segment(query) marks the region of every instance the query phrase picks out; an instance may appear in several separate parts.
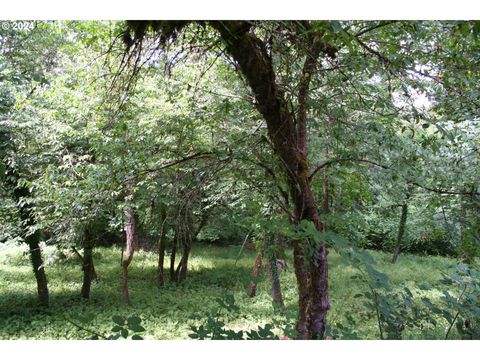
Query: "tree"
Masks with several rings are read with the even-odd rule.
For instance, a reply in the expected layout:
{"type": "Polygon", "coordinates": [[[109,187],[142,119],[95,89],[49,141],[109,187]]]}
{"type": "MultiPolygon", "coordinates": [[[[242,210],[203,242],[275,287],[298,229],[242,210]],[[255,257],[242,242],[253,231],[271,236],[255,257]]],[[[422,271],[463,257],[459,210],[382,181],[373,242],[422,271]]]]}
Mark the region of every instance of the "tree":
{"type": "MultiPolygon", "coordinates": [[[[326,228],[320,218],[311,182],[313,174],[309,169],[308,136],[308,116],[311,111],[308,100],[311,95],[311,83],[318,85],[320,78],[317,67],[319,62],[331,66],[326,68],[326,93],[340,90],[342,96],[360,112],[366,112],[377,119],[384,115],[388,121],[404,113],[419,118],[424,116],[413,103],[411,92],[415,89],[419,91],[436,91],[441,88],[428,82],[432,79],[445,86],[438,76],[418,69],[423,64],[439,60],[446,48],[445,55],[450,59],[451,39],[446,40],[443,34],[447,27],[457,28],[457,24],[449,24],[387,21],[373,24],[359,21],[344,22],[286,22],[268,23],[241,21],[198,22],[201,27],[207,25],[216,30],[225,47],[225,51],[233,61],[255,96],[255,105],[267,124],[269,139],[283,169],[294,211],[291,220],[294,224],[304,220],[312,221],[319,232],[326,228]],[[421,51],[433,37],[435,42],[446,46],[431,56],[421,51]],[[408,102],[407,106],[400,106],[393,96],[394,91],[403,91],[408,102]],[[429,37],[425,36],[421,45],[412,42],[432,30],[434,35],[429,37]],[[402,38],[405,46],[399,46],[390,41],[397,36],[402,38]],[[279,82],[282,77],[292,82],[294,86],[279,82]],[[368,77],[360,72],[366,65],[368,77]],[[335,59],[334,64],[328,64],[330,59],[335,59]],[[391,108],[393,113],[386,115],[391,108]]],[[[305,250],[297,240],[294,244],[295,269],[299,290],[299,319],[297,328],[302,338],[322,338],[328,309],[328,272],[326,244],[317,244],[312,256],[306,256],[305,250]]],[[[151,30],[158,35],[161,42],[166,43],[189,25],[189,21],[160,21],[142,22],[130,21],[124,36],[131,55],[138,51],[151,30]]],[[[433,72],[443,73],[451,70],[446,63],[432,66],[433,72]]],[[[328,180],[324,179],[324,208],[328,206],[328,180]]],[[[470,33],[472,27],[459,24],[460,32],[470,33]]],[[[336,118],[353,115],[337,111],[336,118]]],[[[471,56],[468,50],[463,54],[467,58],[471,56]]],[[[324,107],[334,106],[327,102],[324,107]]]]}

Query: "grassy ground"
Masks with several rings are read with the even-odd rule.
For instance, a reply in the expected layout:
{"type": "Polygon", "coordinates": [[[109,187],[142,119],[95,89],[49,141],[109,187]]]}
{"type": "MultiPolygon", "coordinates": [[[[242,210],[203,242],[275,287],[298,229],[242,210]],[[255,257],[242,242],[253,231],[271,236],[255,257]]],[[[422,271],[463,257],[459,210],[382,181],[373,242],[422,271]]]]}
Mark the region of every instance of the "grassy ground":
{"type": "MultiPolygon", "coordinates": [[[[46,268],[49,285],[51,306],[47,311],[36,307],[36,285],[28,258],[23,254],[24,248],[10,249],[0,243],[0,339],[72,339],[87,338],[90,334],[74,326],[65,319],[75,319],[80,315],[91,315],[95,318],[89,326],[99,332],[110,333],[113,315],[140,315],[146,329],[145,338],[158,339],[187,339],[192,324],[199,323],[193,317],[215,307],[214,298],[221,296],[225,290],[234,295],[240,310],[238,316],[227,324],[234,330],[254,328],[258,325],[270,322],[275,317],[270,298],[268,280],[264,277],[259,284],[256,298],[247,298],[245,290],[248,283],[255,255],[253,251],[244,250],[240,260],[236,261],[240,247],[232,246],[223,248],[197,245],[192,251],[188,279],[180,284],[167,284],[162,288],[156,287],[155,278],[156,254],[140,251],[136,253],[130,271],[130,285],[131,307],[122,303],[121,288],[120,248],[96,249],[94,256],[99,281],[93,284],[91,301],[80,300],[79,294],[82,280],[81,266],[75,256],[55,260],[59,253],[52,247],[45,248],[45,257],[51,261],[46,268]]],[[[362,305],[362,301],[353,297],[361,288],[359,281],[349,278],[356,272],[354,268],[344,264],[333,250],[329,256],[330,266],[330,303],[329,322],[334,328],[336,323],[345,323],[345,314],[351,314],[357,322],[360,336],[365,339],[374,339],[379,337],[375,319],[362,305]]],[[[425,281],[434,284],[441,278],[441,272],[452,272],[455,266],[455,260],[439,257],[401,256],[395,266],[390,263],[390,254],[371,252],[377,262],[378,269],[389,275],[392,285],[413,288],[425,281]]],[[[291,264],[281,275],[287,317],[295,319],[297,299],[295,278],[291,264]]],[[[422,333],[406,331],[405,338],[439,339],[445,332],[446,324],[440,323],[436,329],[424,329],[422,333]]],[[[427,295],[433,300],[441,295],[439,290],[431,290],[427,295]]]]}

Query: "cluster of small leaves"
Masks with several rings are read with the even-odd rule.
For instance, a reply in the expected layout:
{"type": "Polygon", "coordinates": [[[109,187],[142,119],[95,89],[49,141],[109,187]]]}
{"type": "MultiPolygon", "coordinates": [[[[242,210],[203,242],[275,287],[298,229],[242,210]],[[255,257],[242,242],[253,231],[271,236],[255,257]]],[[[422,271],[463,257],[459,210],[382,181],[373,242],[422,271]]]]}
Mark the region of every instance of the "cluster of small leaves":
{"type": "Polygon", "coordinates": [[[121,338],[135,340],[143,340],[143,337],[139,334],[145,332],[145,328],[141,325],[141,317],[135,316],[126,317],[117,315],[112,316],[112,320],[115,325],[111,328],[111,334],[102,334],[89,328],[89,325],[93,319],[93,315],[88,316],[77,316],[77,318],[82,324],[81,326],[73,321],[66,319],[72,324],[81,330],[86,331],[92,334],[87,340],[117,340],[121,338]]]}
{"type": "Polygon", "coordinates": [[[337,323],[332,327],[328,322],[326,328],[325,335],[334,339],[347,340],[361,340],[361,337],[359,336],[357,323],[350,313],[346,315],[347,324],[337,323]]]}
{"type": "MultiPolygon", "coordinates": [[[[354,247],[349,247],[345,239],[334,244],[336,248],[345,260],[351,263],[359,272],[357,275],[350,276],[352,280],[357,280],[363,282],[366,286],[365,291],[355,294],[354,298],[364,299],[363,304],[367,310],[373,313],[377,319],[378,327],[381,339],[402,339],[402,333],[408,327],[422,327],[427,323],[432,323],[432,318],[425,309],[414,301],[414,294],[406,287],[400,290],[394,290],[389,282],[389,277],[385,274],[377,270],[374,266],[375,262],[372,256],[365,251],[354,247]]],[[[357,338],[358,334],[351,328],[355,328],[356,324],[354,320],[347,317],[348,325],[345,326],[341,325],[337,331],[343,338],[357,338]]]]}
{"type": "Polygon", "coordinates": [[[394,291],[390,285],[388,276],[374,269],[371,265],[367,264],[365,267],[367,275],[364,279],[368,286],[368,290],[362,293],[358,293],[353,297],[366,299],[363,303],[365,307],[376,314],[381,339],[397,340],[402,338],[403,331],[408,327],[422,327],[426,321],[431,322],[431,317],[426,314],[423,308],[415,302],[413,293],[406,287],[400,290],[394,291]]]}
{"type": "Polygon", "coordinates": [[[214,310],[207,313],[206,318],[203,324],[199,326],[191,326],[192,333],[188,336],[193,339],[203,340],[207,339],[214,340],[268,340],[280,339],[273,331],[274,327],[272,324],[267,324],[263,326],[258,326],[257,330],[245,331],[244,330],[236,331],[226,328],[225,315],[239,310],[239,307],[235,303],[234,295],[226,294],[224,296],[215,300],[218,305],[214,310]]]}
{"type": "Polygon", "coordinates": [[[110,330],[115,334],[109,336],[108,339],[114,340],[118,339],[122,336],[125,340],[130,336],[132,340],[143,340],[143,337],[138,334],[145,332],[145,328],[141,327],[141,318],[137,316],[133,316],[126,318],[118,315],[111,318],[116,325],[110,330]]]}
{"type": "Polygon", "coordinates": [[[424,303],[432,312],[445,318],[449,325],[444,338],[448,339],[454,325],[461,339],[480,339],[480,272],[464,264],[459,264],[455,272],[450,275],[444,275],[442,282],[454,291],[445,290],[441,299],[446,308],[440,307],[433,303],[427,298],[422,299],[424,303]],[[455,293],[458,295],[451,295],[455,293]]]}

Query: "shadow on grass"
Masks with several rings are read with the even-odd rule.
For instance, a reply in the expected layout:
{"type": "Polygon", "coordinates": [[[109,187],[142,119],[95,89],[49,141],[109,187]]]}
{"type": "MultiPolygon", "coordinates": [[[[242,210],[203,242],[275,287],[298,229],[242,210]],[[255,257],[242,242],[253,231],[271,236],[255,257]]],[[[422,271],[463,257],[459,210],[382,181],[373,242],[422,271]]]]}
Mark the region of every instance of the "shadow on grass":
{"type": "MultiPolygon", "coordinates": [[[[35,282],[33,273],[29,274],[29,278],[25,279],[13,270],[9,271],[2,270],[2,276],[5,281],[16,282],[7,289],[0,290],[0,319],[12,316],[28,316],[41,313],[47,315],[56,312],[62,312],[70,308],[79,306],[93,308],[114,306],[127,307],[123,303],[121,288],[121,269],[117,266],[97,266],[99,280],[92,283],[91,300],[83,300],[80,295],[81,283],[81,271],[77,263],[78,273],[74,280],[65,278],[70,276],[72,272],[60,273],[53,271],[47,272],[49,283],[50,307],[46,308],[39,306],[37,300],[35,282]],[[26,286],[17,287],[19,283],[26,286]],[[63,284],[69,281],[68,286],[63,284]],[[15,286],[14,292],[10,289],[15,286]]],[[[162,298],[171,301],[173,296],[184,302],[189,298],[182,298],[183,292],[191,299],[201,299],[225,291],[238,291],[246,287],[251,278],[250,269],[243,266],[233,267],[227,264],[211,268],[195,268],[188,271],[186,280],[175,283],[170,282],[168,278],[169,269],[165,269],[166,281],[165,286],[159,287],[156,281],[157,269],[151,266],[142,268],[138,266],[132,266],[129,272],[129,289],[132,302],[131,308],[135,310],[135,305],[144,301],[153,305],[163,303],[162,298]]]]}

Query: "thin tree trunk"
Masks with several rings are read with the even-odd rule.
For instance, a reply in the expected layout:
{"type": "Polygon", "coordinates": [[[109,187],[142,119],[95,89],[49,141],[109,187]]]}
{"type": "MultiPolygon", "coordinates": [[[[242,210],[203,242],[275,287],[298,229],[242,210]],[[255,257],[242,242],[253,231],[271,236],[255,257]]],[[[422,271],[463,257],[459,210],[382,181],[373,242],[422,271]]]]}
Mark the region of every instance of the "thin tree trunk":
{"type": "Polygon", "coordinates": [[[47,307],[49,306],[49,296],[48,285],[46,276],[43,265],[43,262],[39,241],[40,236],[37,230],[35,233],[27,237],[26,241],[29,246],[31,262],[33,267],[33,271],[36,279],[37,285],[37,289],[38,299],[41,305],[47,307]]]}
{"type": "Polygon", "coordinates": [[[132,260],[138,236],[137,231],[137,227],[138,223],[136,214],[132,208],[127,208],[124,213],[126,218],[125,227],[125,238],[126,238],[124,255],[122,260],[123,276],[123,292],[124,302],[129,305],[130,302],[128,284],[128,268],[132,260]]]}
{"type": "Polygon", "coordinates": [[[256,289],[259,277],[261,271],[262,261],[262,251],[259,249],[257,253],[254,265],[252,271],[252,279],[248,286],[247,291],[247,295],[250,297],[254,297],[256,293],[256,289]]]}
{"type": "Polygon", "coordinates": [[[94,273],[96,275],[94,268],[93,261],[93,241],[92,236],[89,229],[87,227],[84,231],[84,254],[82,260],[83,273],[84,275],[83,279],[83,283],[81,291],[81,296],[85,299],[90,299],[90,294],[91,284],[93,280],[94,273]]]}
{"type": "MultiPolygon", "coordinates": [[[[322,210],[324,215],[326,215],[329,213],[330,209],[329,203],[330,199],[329,182],[328,171],[328,167],[325,167],[324,170],[323,179],[323,183],[322,185],[323,189],[322,210]]],[[[327,146],[324,151],[325,155],[327,161],[329,157],[329,150],[327,146]]],[[[324,224],[325,229],[326,231],[326,228],[324,224]]]]}
{"type": "Polygon", "coordinates": [[[163,286],[164,284],[164,260],[165,256],[166,238],[166,226],[167,214],[166,209],[162,209],[161,218],[162,223],[161,232],[159,238],[159,253],[157,273],[157,279],[159,286],[163,286]]]}
{"type": "Polygon", "coordinates": [[[271,283],[271,290],[272,300],[275,307],[279,307],[280,309],[284,309],[284,305],[282,293],[280,280],[277,265],[275,253],[271,252],[273,253],[269,256],[269,260],[267,264],[267,270],[271,283]]]}
{"type": "Polygon", "coordinates": [[[172,282],[176,282],[177,280],[175,268],[175,263],[176,253],[178,248],[179,242],[180,232],[179,234],[178,224],[177,227],[175,234],[174,240],[172,246],[172,250],[170,258],[170,281],[172,282]]]}
{"type": "Polygon", "coordinates": [[[183,244],[183,246],[184,244],[182,257],[177,267],[176,273],[175,276],[177,280],[178,281],[182,281],[186,279],[186,274],[187,272],[189,255],[191,250],[191,245],[192,241],[191,234],[185,234],[185,238],[183,244]]]}
{"type": "Polygon", "coordinates": [[[399,253],[400,253],[401,245],[404,233],[406,223],[407,219],[408,207],[407,203],[404,203],[402,206],[400,222],[399,224],[397,238],[396,245],[394,251],[394,253],[392,259],[392,263],[396,263],[399,253]]]}
{"type": "MultiPolygon", "coordinates": [[[[92,281],[98,280],[97,279],[98,277],[96,272],[93,260],[93,256],[92,258],[91,267],[91,273],[90,277],[92,281]]],[[[84,260],[84,256],[81,255],[76,248],[77,247],[72,246],[72,249],[80,260],[80,261],[82,265],[82,270],[83,268],[84,260]]],[[[85,250],[84,251],[85,253],[85,250]]]]}
{"type": "Polygon", "coordinates": [[[187,272],[188,268],[188,261],[194,239],[195,240],[202,229],[206,224],[208,219],[207,212],[203,212],[200,222],[195,230],[193,230],[191,224],[193,216],[190,209],[187,218],[188,224],[184,224],[184,240],[183,245],[184,245],[182,257],[176,271],[176,278],[178,281],[182,281],[186,279],[187,272]]]}

